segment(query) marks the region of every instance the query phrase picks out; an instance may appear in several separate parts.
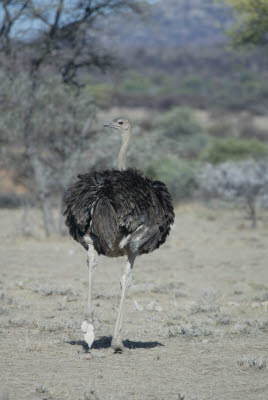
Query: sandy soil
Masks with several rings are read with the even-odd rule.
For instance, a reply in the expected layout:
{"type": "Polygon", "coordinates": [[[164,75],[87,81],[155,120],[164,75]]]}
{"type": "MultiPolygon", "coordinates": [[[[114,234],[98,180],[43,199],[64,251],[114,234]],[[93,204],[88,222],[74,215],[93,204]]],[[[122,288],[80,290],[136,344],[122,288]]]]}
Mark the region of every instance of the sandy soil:
{"type": "MultiPolygon", "coordinates": [[[[120,294],[119,280],[125,260],[101,257],[96,274],[94,288],[94,306],[96,322],[96,340],[91,351],[92,359],[86,359],[87,351],[80,328],[86,306],[87,284],[86,252],[69,238],[46,240],[35,232],[33,238],[21,236],[21,211],[0,211],[1,230],[0,234],[1,274],[0,282],[1,362],[0,399],[21,400],[27,399],[88,400],[155,399],[160,400],[227,400],[266,400],[268,396],[268,294],[267,248],[268,232],[266,223],[261,223],[257,230],[252,230],[240,211],[230,210],[221,211],[192,204],[179,207],[176,214],[176,224],[168,241],[160,250],[137,259],[134,269],[133,284],[128,296],[123,333],[128,352],[114,355],[110,345],[120,294]]],[[[39,216],[35,212],[30,219],[38,226],[39,216]]]]}

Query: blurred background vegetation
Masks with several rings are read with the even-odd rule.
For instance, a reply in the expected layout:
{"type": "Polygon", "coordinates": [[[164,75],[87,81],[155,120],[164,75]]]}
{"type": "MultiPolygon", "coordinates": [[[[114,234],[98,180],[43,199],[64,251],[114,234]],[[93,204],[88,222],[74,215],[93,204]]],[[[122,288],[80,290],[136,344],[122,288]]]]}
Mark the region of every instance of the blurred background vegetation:
{"type": "Polygon", "coordinates": [[[175,202],[197,199],[221,197],[233,202],[239,199],[248,206],[256,226],[256,205],[267,206],[268,190],[265,175],[268,150],[268,0],[160,0],[156,1],[120,0],[57,0],[53,2],[33,0],[5,0],[0,3],[0,180],[0,207],[41,207],[46,235],[65,232],[62,213],[66,188],[78,173],[94,168],[114,168],[120,140],[115,134],[104,132],[103,123],[121,115],[129,118],[133,127],[133,136],[128,155],[128,166],[142,169],[149,176],[167,183],[175,202]],[[217,187],[222,190],[210,190],[212,183],[217,187]]]}

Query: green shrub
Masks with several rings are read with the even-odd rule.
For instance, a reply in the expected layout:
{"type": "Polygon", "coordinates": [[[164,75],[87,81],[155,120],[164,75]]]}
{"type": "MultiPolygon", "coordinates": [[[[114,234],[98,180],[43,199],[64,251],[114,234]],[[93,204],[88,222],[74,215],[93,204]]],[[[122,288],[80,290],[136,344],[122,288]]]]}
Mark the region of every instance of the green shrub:
{"type": "Polygon", "coordinates": [[[261,86],[260,91],[260,95],[264,97],[266,100],[268,97],[268,85],[266,84],[265,84],[261,86]]]}
{"type": "Polygon", "coordinates": [[[105,109],[109,107],[111,103],[112,95],[112,85],[107,84],[103,83],[105,84],[97,84],[88,86],[88,88],[94,100],[96,105],[101,108],[105,109]]]}
{"type": "Polygon", "coordinates": [[[166,184],[169,189],[174,200],[179,200],[191,197],[195,188],[195,180],[196,166],[191,162],[174,158],[168,159],[163,159],[157,162],[154,162],[149,165],[146,170],[146,174],[152,178],[158,180],[162,181],[166,184]]]}
{"type": "Polygon", "coordinates": [[[202,76],[193,75],[189,75],[184,78],[180,80],[180,91],[186,94],[188,93],[190,94],[194,94],[206,91],[209,81],[204,79],[202,76]]]}
{"type": "Polygon", "coordinates": [[[199,134],[201,135],[196,135],[185,137],[185,139],[181,140],[178,141],[177,148],[176,147],[177,154],[183,158],[191,159],[198,158],[205,147],[207,146],[209,138],[208,135],[199,134]]]}
{"type": "Polygon", "coordinates": [[[143,93],[150,94],[157,94],[158,92],[158,85],[155,84],[152,80],[150,76],[147,76],[138,72],[138,71],[137,71],[132,70],[128,71],[125,78],[122,83],[120,87],[120,89],[124,92],[132,94],[139,94],[143,93]]]}
{"type": "Polygon", "coordinates": [[[209,139],[202,124],[200,122],[195,116],[193,111],[189,108],[185,107],[176,107],[156,118],[155,125],[155,129],[157,141],[162,150],[175,155],[185,158],[193,158],[199,155],[201,151],[205,148],[209,139]]]}
{"type": "Polygon", "coordinates": [[[172,139],[178,139],[184,137],[200,134],[204,134],[205,130],[202,124],[198,120],[191,109],[187,107],[176,107],[157,118],[156,125],[159,130],[166,136],[172,139]]]}
{"type": "Polygon", "coordinates": [[[268,155],[268,146],[260,141],[255,139],[245,140],[240,140],[232,138],[225,138],[223,139],[215,139],[201,155],[201,159],[210,163],[215,164],[221,163],[230,160],[236,161],[252,157],[252,158],[259,159],[268,155]]]}

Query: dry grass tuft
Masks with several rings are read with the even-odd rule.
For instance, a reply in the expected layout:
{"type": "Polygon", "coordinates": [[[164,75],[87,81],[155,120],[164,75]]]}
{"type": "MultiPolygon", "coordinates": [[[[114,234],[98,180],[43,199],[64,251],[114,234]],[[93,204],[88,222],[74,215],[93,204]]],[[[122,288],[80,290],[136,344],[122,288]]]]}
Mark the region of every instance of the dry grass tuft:
{"type": "Polygon", "coordinates": [[[258,301],[263,302],[268,300],[268,291],[266,291],[262,293],[253,297],[252,299],[255,301],[258,301]]]}
{"type": "Polygon", "coordinates": [[[85,389],[84,392],[83,397],[80,398],[80,400],[100,400],[98,396],[95,391],[96,390],[90,389],[85,389]]]}
{"type": "Polygon", "coordinates": [[[206,326],[202,323],[197,323],[189,324],[191,323],[187,323],[185,324],[181,324],[175,327],[169,329],[169,337],[175,337],[180,335],[191,338],[200,337],[205,337],[213,335],[213,331],[206,326]]]}
{"type": "Polygon", "coordinates": [[[191,309],[191,313],[195,314],[196,313],[203,313],[218,312],[220,311],[220,307],[218,306],[209,305],[201,304],[195,304],[191,309]]]}
{"type": "Polygon", "coordinates": [[[26,351],[31,352],[40,352],[41,350],[41,346],[36,343],[33,343],[29,341],[28,340],[25,347],[26,351]]]}
{"type": "Polygon", "coordinates": [[[216,321],[217,324],[220,325],[230,325],[232,322],[231,318],[227,315],[223,315],[223,316],[218,317],[216,321]]]}
{"type": "Polygon", "coordinates": [[[24,327],[29,325],[29,321],[28,321],[24,319],[20,318],[21,319],[9,319],[6,325],[7,327],[12,328],[24,327]]]}
{"type": "Polygon", "coordinates": [[[31,289],[34,293],[38,293],[44,296],[59,295],[65,296],[67,295],[71,295],[75,296],[77,295],[73,290],[71,287],[62,288],[58,288],[53,286],[45,286],[37,285],[33,285],[32,284],[31,289]]]}
{"type": "Polygon", "coordinates": [[[245,366],[251,368],[262,369],[266,367],[267,366],[267,362],[265,358],[261,357],[262,358],[252,357],[253,356],[249,357],[243,356],[240,360],[236,361],[239,366],[245,366]]]}
{"type": "Polygon", "coordinates": [[[50,320],[45,321],[43,320],[37,320],[33,322],[34,327],[38,328],[40,332],[47,332],[51,333],[58,332],[68,329],[76,330],[81,325],[80,321],[66,320],[61,319],[61,320],[52,321],[50,320]]]}
{"type": "Polygon", "coordinates": [[[0,306],[0,315],[5,315],[9,314],[9,311],[6,307],[0,306]]]}
{"type": "Polygon", "coordinates": [[[49,390],[42,384],[38,384],[35,389],[35,390],[37,393],[42,395],[42,400],[52,400],[52,396],[49,390]]]}

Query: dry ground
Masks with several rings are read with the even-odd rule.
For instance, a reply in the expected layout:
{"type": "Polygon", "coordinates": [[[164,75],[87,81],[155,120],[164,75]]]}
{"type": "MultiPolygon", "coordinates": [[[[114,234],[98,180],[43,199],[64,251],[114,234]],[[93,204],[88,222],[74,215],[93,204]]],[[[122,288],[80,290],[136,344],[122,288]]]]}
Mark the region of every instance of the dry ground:
{"type": "MultiPolygon", "coordinates": [[[[161,249],[149,255],[138,258],[134,268],[134,283],[129,293],[123,331],[126,346],[130,349],[127,353],[114,354],[110,347],[110,336],[113,330],[120,295],[119,280],[125,259],[108,259],[101,256],[95,279],[94,303],[97,339],[92,350],[92,359],[87,360],[80,325],[83,320],[87,291],[86,252],[69,238],[45,240],[34,230],[34,237],[21,236],[21,211],[0,211],[1,230],[0,335],[1,367],[0,398],[14,400],[34,399],[73,400],[119,400],[123,399],[186,400],[239,400],[268,400],[268,289],[267,252],[268,226],[263,222],[255,232],[249,228],[250,223],[244,220],[241,211],[229,210],[222,211],[193,204],[179,207],[176,214],[176,224],[168,241],[161,249]]],[[[39,223],[39,215],[35,211],[29,218],[35,228],[39,223]]]]}

